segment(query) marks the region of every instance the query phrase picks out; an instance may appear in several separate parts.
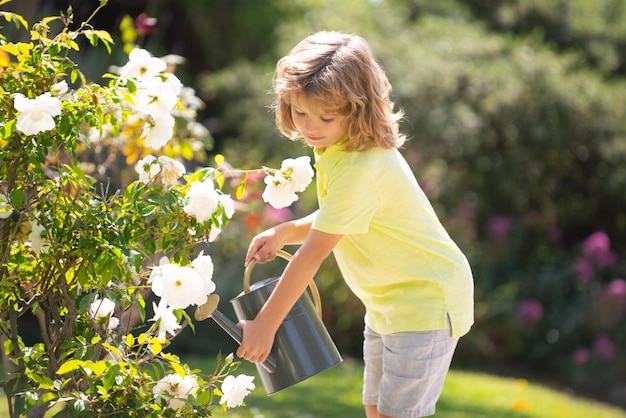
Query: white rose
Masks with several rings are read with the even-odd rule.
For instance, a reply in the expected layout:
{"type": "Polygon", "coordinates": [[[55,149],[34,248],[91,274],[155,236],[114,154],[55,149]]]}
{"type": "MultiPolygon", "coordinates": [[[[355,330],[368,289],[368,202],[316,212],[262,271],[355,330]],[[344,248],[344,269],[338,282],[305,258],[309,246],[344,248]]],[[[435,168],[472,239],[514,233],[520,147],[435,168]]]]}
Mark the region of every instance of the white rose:
{"type": "Polygon", "coordinates": [[[219,195],[215,189],[212,181],[209,179],[202,182],[193,182],[186,196],[188,202],[184,209],[185,213],[195,217],[198,222],[204,222],[209,219],[216,211],[218,207],[219,195]]]}

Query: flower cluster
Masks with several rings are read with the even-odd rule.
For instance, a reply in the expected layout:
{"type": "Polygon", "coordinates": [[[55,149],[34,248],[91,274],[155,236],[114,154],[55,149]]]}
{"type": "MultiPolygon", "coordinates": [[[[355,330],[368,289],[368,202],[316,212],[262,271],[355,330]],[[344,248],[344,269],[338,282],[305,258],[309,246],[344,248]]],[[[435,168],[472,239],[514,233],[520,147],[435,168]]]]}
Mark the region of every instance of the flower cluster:
{"type": "Polygon", "coordinates": [[[166,400],[169,408],[178,410],[182,408],[185,404],[184,400],[190,396],[195,394],[198,388],[198,384],[194,375],[185,375],[184,377],[177,373],[167,375],[157,382],[153,389],[153,392],[156,397],[166,400]]]}
{"type": "Polygon", "coordinates": [[[148,281],[152,287],[152,291],[158,296],[166,300],[168,306],[177,309],[184,309],[192,305],[200,305],[206,302],[207,296],[213,292],[216,288],[215,284],[212,280],[213,270],[213,264],[210,256],[201,254],[190,265],[185,266],[169,263],[168,259],[163,257],[159,266],[153,268],[148,281]]]}
{"type": "Polygon", "coordinates": [[[148,155],[137,163],[135,169],[139,176],[139,182],[146,184],[159,181],[165,185],[175,185],[180,177],[185,174],[186,170],[182,163],[167,156],[156,157],[152,155],[148,155]]]}
{"type": "Polygon", "coordinates": [[[145,121],[142,135],[145,139],[146,145],[153,149],[158,149],[165,145],[172,136],[174,128],[175,118],[171,113],[178,101],[178,96],[182,90],[182,83],[174,74],[166,72],[167,65],[164,60],[153,56],[144,49],[134,48],[129,55],[129,62],[120,69],[121,79],[131,81],[136,89],[135,94],[136,101],[134,105],[137,115],[145,121]]]}
{"type": "Polygon", "coordinates": [[[301,192],[308,186],[314,176],[314,172],[310,163],[310,157],[306,156],[302,156],[295,159],[287,159],[282,162],[280,170],[276,173],[265,177],[266,188],[262,196],[265,202],[269,203],[273,206],[278,209],[289,206],[299,198],[296,193],[301,192]]]}
{"type": "Polygon", "coordinates": [[[611,249],[610,240],[607,234],[603,231],[597,231],[586,238],[582,245],[581,252],[574,262],[574,268],[581,282],[588,282],[592,280],[596,272],[596,269],[602,269],[608,267],[616,266],[618,256],[615,251],[611,249]]]}

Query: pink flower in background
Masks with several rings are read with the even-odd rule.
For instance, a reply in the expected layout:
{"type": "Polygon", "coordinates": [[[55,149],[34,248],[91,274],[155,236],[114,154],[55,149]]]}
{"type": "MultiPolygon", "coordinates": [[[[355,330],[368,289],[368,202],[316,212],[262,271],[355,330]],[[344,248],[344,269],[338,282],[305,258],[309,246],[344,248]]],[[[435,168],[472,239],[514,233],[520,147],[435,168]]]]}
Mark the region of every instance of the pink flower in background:
{"type": "Polygon", "coordinates": [[[517,309],[517,319],[519,323],[523,326],[527,327],[531,327],[540,321],[543,317],[544,311],[543,306],[539,300],[533,298],[529,299],[526,299],[520,302],[517,309]]]}
{"type": "Polygon", "coordinates": [[[498,242],[505,242],[508,238],[513,225],[512,221],[509,217],[501,215],[497,215],[489,219],[487,223],[487,232],[490,237],[494,240],[498,242]]]}
{"type": "Polygon", "coordinates": [[[604,231],[598,231],[586,238],[582,245],[582,255],[587,259],[595,263],[599,267],[607,267],[614,266],[618,260],[617,254],[611,250],[609,237],[604,231]]]}
{"type": "Polygon", "coordinates": [[[149,17],[146,13],[140,13],[134,21],[134,25],[137,32],[141,34],[150,34],[148,35],[154,34],[157,30],[158,19],[153,17],[149,17]]]}
{"type": "Polygon", "coordinates": [[[610,240],[606,233],[599,231],[590,235],[583,243],[582,247],[582,251],[583,255],[589,258],[593,258],[597,254],[606,252],[610,250],[610,240]]]}
{"type": "Polygon", "coordinates": [[[277,209],[271,205],[267,205],[263,210],[261,217],[263,222],[269,225],[273,225],[285,222],[293,219],[293,214],[290,208],[286,208],[277,209]]]}
{"type": "Polygon", "coordinates": [[[589,361],[591,354],[589,349],[587,348],[581,347],[576,350],[572,355],[572,361],[574,364],[581,365],[585,364],[589,361]]]}
{"type": "Polygon", "coordinates": [[[611,281],[607,287],[607,292],[609,296],[619,299],[623,299],[626,298],[626,280],[620,278],[616,278],[611,281]]]}
{"type": "Polygon", "coordinates": [[[608,361],[613,359],[615,355],[615,349],[613,343],[609,337],[603,333],[599,333],[596,337],[593,342],[592,348],[594,354],[598,357],[603,360],[608,361]]]}

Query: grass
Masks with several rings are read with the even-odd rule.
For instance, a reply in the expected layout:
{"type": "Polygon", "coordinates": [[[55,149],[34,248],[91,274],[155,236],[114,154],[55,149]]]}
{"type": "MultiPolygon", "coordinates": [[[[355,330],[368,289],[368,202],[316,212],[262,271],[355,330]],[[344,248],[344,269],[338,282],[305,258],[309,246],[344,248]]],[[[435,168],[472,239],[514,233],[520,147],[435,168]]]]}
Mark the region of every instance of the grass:
{"type": "MultiPolygon", "coordinates": [[[[578,398],[520,379],[503,378],[480,373],[452,370],[449,374],[437,407],[436,418],[609,418],[626,418],[626,411],[590,400],[578,398]]],[[[342,364],[271,396],[266,396],[254,366],[244,361],[235,374],[243,373],[255,376],[257,387],[246,399],[246,407],[235,408],[223,413],[216,409],[214,417],[257,418],[364,418],[363,407],[361,401],[362,363],[345,358],[342,364]]],[[[193,367],[212,369],[198,359],[190,359],[189,364],[193,367]]]]}
{"type": "MultiPolygon", "coordinates": [[[[449,374],[434,417],[441,418],[626,418],[626,411],[590,400],[574,397],[522,379],[504,378],[481,373],[452,370],[449,374]]],[[[214,417],[250,418],[364,418],[361,400],[362,362],[351,359],[345,359],[340,365],[268,397],[265,393],[254,365],[244,361],[235,373],[255,376],[256,389],[246,398],[246,407],[235,408],[223,413],[219,408],[215,410],[214,417]]],[[[215,359],[194,358],[185,359],[191,367],[209,372],[214,369],[215,359]]],[[[4,396],[0,400],[0,418],[8,417],[4,396]]]]}

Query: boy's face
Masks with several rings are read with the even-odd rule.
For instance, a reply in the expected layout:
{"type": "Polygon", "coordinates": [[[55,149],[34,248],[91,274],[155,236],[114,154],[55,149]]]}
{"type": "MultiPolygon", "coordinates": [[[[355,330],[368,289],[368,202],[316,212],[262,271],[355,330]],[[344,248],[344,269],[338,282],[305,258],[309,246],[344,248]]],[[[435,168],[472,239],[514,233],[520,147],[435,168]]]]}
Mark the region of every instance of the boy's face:
{"type": "Polygon", "coordinates": [[[325,113],[323,105],[306,99],[307,98],[297,94],[291,104],[291,117],[296,128],[307,144],[315,148],[328,147],[332,146],[344,137],[348,131],[348,117],[344,115],[340,115],[336,113],[325,113]]]}

